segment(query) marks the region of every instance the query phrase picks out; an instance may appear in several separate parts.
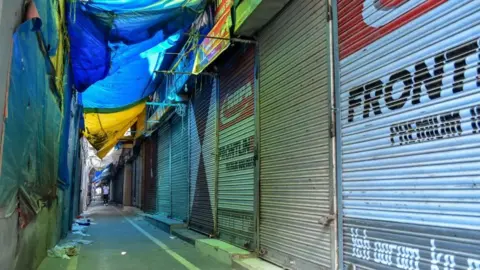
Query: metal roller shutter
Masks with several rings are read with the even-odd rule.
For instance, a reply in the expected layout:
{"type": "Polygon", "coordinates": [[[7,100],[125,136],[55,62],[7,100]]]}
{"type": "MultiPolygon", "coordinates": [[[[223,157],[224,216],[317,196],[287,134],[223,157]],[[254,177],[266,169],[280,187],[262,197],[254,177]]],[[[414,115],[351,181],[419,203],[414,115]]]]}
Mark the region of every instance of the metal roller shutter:
{"type": "Polygon", "coordinates": [[[171,154],[171,132],[169,123],[164,123],[159,129],[158,133],[157,154],[157,214],[163,215],[170,218],[172,213],[171,208],[171,191],[172,193],[171,184],[171,162],[170,158],[171,154]]]}
{"type": "Polygon", "coordinates": [[[328,40],[327,1],[309,0],[294,0],[259,34],[260,60],[259,115],[260,119],[260,252],[264,258],[289,269],[335,269],[335,242],[334,223],[330,224],[333,213],[333,184],[331,163],[330,110],[330,92],[328,74],[328,40]]]}
{"type": "Polygon", "coordinates": [[[188,113],[183,117],[181,117],[176,114],[171,120],[172,137],[171,140],[171,161],[172,209],[172,218],[186,222],[188,218],[189,196],[188,160],[188,113]]]}
{"type": "Polygon", "coordinates": [[[480,198],[478,186],[480,179],[480,160],[475,152],[479,145],[480,103],[480,5],[478,1],[382,1],[338,0],[339,86],[337,94],[340,112],[338,119],[341,170],[339,174],[342,191],[339,204],[343,213],[340,229],[340,246],[345,267],[356,265],[357,269],[480,269],[480,198]]]}
{"type": "Polygon", "coordinates": [[[119,204],[123,204],[124,181],[124,174],[125,170],[123,166],[117,173],[117,174],[114,186],[113,184],[114,194],[113,199],[115,203],[119,204]]]}
{"type": "Polygon", "coordinates": [[[217,141],[217,80],[213,78],[202,77],[201,86],[195,90],[194,96],[191,101],[189,113],[190,133],[190,210],[191,210],[189,226],[193,229],[210,235],[214,234],[216,218],[216,206],[215,187],[217,171],[217,161],[216,157],[217,141]]]}
{"type": "Polygon", "coordinates": [[[219,237],[223,240],[248,249],[253,249],[254,228],[254,141],[255,131],[254,108],[254,62],[255,50],[253,46],[245,47],[238,45],[236,49],[237,53],[225,64],[220,68],[221,72],[219,77],[220,83],[219,157],[218,188],[218,215],[219,237]]]}
{"type": "Polygon", "coordinates": [[[132,185],[131,194],[132,206],[136,206],[137,196],[137,192],[136,194],[137,188],[137,161],[138,157],[136,157],[132,163],[131,165],[132,171],[132,185]]]}
{"type": "Polygon", "coordinates": [[[151,137],[147,138],[144,143],[145,144],[144,151],[145,149],[144,170],[144,183],[143,208],[144,211],[150,213],[155,213],[157,206],[157,186],[156,177],[157,173],[156,169],[157,143],[156,145],[157,136],[155,132],[151,137]]]}
{"type": "Polygon", "coordinates": [[[140,208],[142,207],[142,192],[143,172],[143,151],[141,150],[136,160],[135,168],[136,176],[136,185],[135,190],[136,188],[135,197],[135,205],[140,208]]]}

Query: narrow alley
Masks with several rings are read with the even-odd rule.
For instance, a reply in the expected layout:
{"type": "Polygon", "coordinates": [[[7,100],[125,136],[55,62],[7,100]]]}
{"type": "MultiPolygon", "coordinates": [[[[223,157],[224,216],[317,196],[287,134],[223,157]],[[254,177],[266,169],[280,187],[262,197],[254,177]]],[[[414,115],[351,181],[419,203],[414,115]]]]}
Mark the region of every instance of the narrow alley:
{"type": "Polygon", "coordinates": [[[148,270],[161,269],[184,270],[182,269],[195,270],[199,269],[212,270],[232,269],[227,265],[219,262],[213,258],[198,251],[194,246],[155,227],[136,214],[135,208],[124,210],[120,207],[114,206],[106,206],[99,203],[92,207],[84,214],[92,219],[93,224],[88,227],[87,234],[83,239],[93,241],[90,245],[81,245],[79,255],[69,260],[63,260],[59,258],[46,258],[37,270],[120,270],[143,269],[148,270]]]}
{"type": "Polygon", "coordinates": [[[480,117],[480,0],[31,0],[0,0],[0,105],[0,270],[143,270],[156,269],[313,270],[480,270],[480,117]]]}

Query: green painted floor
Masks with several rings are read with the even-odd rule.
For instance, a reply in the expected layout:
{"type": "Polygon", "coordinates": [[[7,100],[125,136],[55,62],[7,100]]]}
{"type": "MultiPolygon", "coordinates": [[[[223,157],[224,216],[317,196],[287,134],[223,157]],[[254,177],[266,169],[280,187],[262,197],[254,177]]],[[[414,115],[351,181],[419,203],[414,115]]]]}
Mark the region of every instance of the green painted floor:
{"type": "Polygon", "coordinates": [[[207,270],[222,269],[231,269],[231,267],[218,262],[211,257],[202,254],[191,245],[177,238],[172,239],[170,235],[154,227],[130,211],[123,211],[113,206],[95,206],[89,212],[89,217],[93,218],[96,224],[91,225],[86,233],[90,235],[81,239],[95,241],[90,245],[81,246],[79,256],[74,257],[70,260],[55,258],[46,258],[38,270],[128,270],[134,269],[138,270],[161,269],[203,269],[207,270]]]}

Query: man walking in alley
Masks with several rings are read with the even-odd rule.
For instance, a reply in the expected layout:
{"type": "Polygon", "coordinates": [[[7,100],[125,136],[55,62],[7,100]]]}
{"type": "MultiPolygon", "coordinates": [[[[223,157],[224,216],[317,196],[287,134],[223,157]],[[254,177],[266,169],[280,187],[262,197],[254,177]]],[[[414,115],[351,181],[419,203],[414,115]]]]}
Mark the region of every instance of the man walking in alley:
{"type": "Polygon", "coordinates": [[[108,185],[105,184],[103,187],[103,197],[104,205],[107,206],[108,206],[109,196],[109,189],[108,185]]]}

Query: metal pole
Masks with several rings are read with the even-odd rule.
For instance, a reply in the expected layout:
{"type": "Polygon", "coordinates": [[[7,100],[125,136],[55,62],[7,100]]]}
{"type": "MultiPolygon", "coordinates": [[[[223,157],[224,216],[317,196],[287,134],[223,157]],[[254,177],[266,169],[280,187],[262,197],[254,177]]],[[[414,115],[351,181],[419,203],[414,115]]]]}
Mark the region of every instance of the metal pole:
{"type": "Polygon", "coordinates": [[[219,234],[218,217],[218,209],[219,203],[218,199],[219,191],[218,192],[219,184],[219,166],[220,160],[219,145],[220,141],[219,138],[220,134],[219,130],[220,122],[220,80],[219,76],[214,78],[215,88],[216,89],[212,89],[212,92],[215,91],[215,148],[214,153],[215,157],[215,161],[214,169],[215,167],[214,188],[214,231],[213,233],[216,238],[219,234]]]}
{"type": "Polygon", "coordinates": [[[259,91],[260,87],[259,71],[260,67],[260,60],[259,45],[255,46],[254,65],[253,69],[254,75],[254,108],[255,130],[255,138],[254,161],[254,224],[255,228],[254,243],[255,250],[259,255],[260,251],[260,197],[261,199],[260,192],[260,149],[261,146],[260,141],[261,132],[260,134],[260,100],[259,102],[260,95],[259,91]]]}
{"type": "Polygon", "coordinates": [[[151,102],[146,102],[146,105],[157,106],[166,106],[177,107],[181,105],[183,103],[167,103],[151,102]]]}
{"type": "MultiPolygon", "coordinates": [[[[212,39],[226,40],[234,42],[242,43],[253,44],[257,44],[257,41],[253,40],[244,39],[236,38],[229,38],[217,37],[205,35],[199,35],[197,36],[202,37],[212,39]]],[[[183,35],[191,36],[195,36],[195,34],[186,33],[183,35]]]]}
{"type": "Polygon", "coordinates": [[[329,23],[332,24],[332,31],[331,36],[332,40],[333,60],[333,84],[332,84],[334,100],[332,103],[335,110],[335,141],[335,156],[333,157],[335,160],[335,179],[337,202],[336,201],[337,213],[337,230],[338,264],[339,268],[343,268],[344,262],[344,253],[343,230],[343,206],[342,165],[342,138],[340,135],[342,130],[341,123],[341,114],[338,110],[341,99],[340,86],[339,66],[340,60],[339,61],[338,34],[338,8],[337,4],[338,0],[331,0],[332,10],[332,21],[329,23]]]}
{"type": "Polygon", "coordinates": [[[190,75],[194,75],[198,76],[199,75],[212,76],[216,76],[216,74],[214,73],[203,72],[198,74],[195,74],[191,72],[180,72],[176,71],[162,70],[158,70],[154,72],[159,73],[173,74],[190,75]]]}

